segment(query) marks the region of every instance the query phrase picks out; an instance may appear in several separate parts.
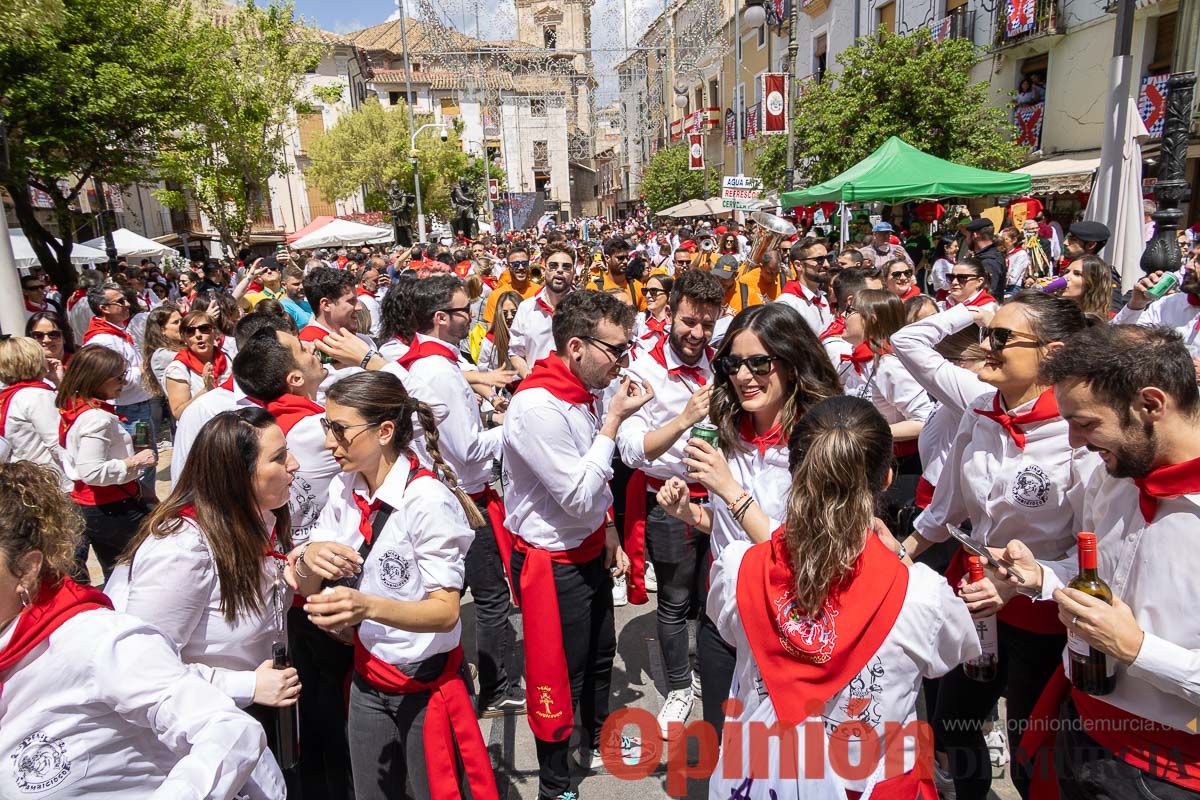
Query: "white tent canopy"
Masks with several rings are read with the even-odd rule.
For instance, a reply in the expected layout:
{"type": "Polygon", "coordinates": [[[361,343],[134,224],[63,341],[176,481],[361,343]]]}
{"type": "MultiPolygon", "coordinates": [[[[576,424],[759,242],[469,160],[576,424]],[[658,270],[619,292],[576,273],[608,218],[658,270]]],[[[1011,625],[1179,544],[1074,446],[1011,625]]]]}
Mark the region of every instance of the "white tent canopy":
{"type": "MultiPolygon", "coordinates": [[[[10,234],[15,266],[19,269],[26,269],[39,265],[40,261],[31,244],[21,229],[11,229],[10,234]]],[[[82,264],[103,262],[107,261],[106,253],[76,242],[71,248],[70,259],[73,264],[82,264]]]]}
{"type": "MultiPolygon", "coordinates": [[[[129,258],[159,258],[168,254],[177,254],[174,249],[125,228],[120,228],[112,232],[113,240],[118,256],[129,258]]],[[[106,244],[104,237],[99,237],[82,243],[87,246],[105,252],[106,244]]]]}
{"type": "Polygon", "coordinates": [[[290,248],[295,250],[354,245],[387,243],[393,241],[393,231],[389,228],[382,228],[342,219],[334,219],[327,224],[291,243],[290,248]]]}

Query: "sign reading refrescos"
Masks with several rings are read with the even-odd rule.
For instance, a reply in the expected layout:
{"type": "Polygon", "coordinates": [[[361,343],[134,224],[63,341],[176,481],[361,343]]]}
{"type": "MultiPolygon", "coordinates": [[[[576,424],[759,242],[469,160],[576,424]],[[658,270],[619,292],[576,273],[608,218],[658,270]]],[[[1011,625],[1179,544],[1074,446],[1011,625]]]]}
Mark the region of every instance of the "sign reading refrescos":
{"type": "Polygon", "coordinates": [[[688,135],[689,151],[689,169],[693,171],[702,170],[705,168],[704,158],[703,135],[697,133],[688,135]]]}
{"type": "Polygon", "coordinates": [[[752,210],[757,207],[757,202],[761,198],[763,186],[761,178],[740,176],[724,176],[722,182],[721,200],[723,208],[737,210],[752,210]]]}

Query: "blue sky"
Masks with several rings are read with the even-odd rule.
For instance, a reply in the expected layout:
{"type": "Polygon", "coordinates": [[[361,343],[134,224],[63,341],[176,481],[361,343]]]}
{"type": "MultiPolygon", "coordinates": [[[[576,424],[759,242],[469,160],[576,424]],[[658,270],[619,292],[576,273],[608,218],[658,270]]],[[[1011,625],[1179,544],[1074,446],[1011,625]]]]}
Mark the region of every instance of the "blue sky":
{"type": "MultiPolygon", "coordinates": [[[[315,21],[320,28],[337,33],[343,33],[368,27],[385,21],[396,12],[395,0],[296,0],[296,11],[308,20],[315,21]]],[[[463,31],[462,18],[466,10],[472,11],[470,24],[473,28],[473,15],[474,3],[460,0],[442,0],[439,4],[459,29],[463,31]]],[[[483,0],[483,5],[493,5],[494,1],[483,0]]],[[[414,4],[410,2],[407,8],[412,13],[414,4]]]]}

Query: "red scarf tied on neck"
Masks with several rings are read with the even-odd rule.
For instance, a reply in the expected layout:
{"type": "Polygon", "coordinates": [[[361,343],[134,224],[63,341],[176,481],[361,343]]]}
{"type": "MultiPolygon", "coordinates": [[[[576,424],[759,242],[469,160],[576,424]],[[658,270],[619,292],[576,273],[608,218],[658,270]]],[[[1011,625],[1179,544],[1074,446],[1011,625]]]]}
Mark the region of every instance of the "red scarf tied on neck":
{"type": "MultiPolygon", "coordinates": [[[[668,367],[665,350],[667,343],[666,337],[662,337],[649,352],[650,357],[667,371],[668,376],[677,377],[682,380],[691,380],[698,388],[707,385],[707,376],[705,370],[698,365],[681,365],[674,367],[668,367]]],[[[711,347],[705,351],[710,359],[712,355],[711,347]]]]}
{"type": "Polygon", "coordinates": [[[453,348],[443,342],[434,339],[415,339],[408,351],[396,361],[406,369],[411,369],[413,364],[422,359],[433,356],[440,356],[449,360],[457,366],[458,360],[458,355],[453,348]]]}
{"type": "Polygon", "coordinates": [[[845,580],[830,591],[821,612],[814,619],[795,605],[795,578],[781,525],[768,541],[752,546],[743,557],[737,578],[737,606],[756,662],[780,723],[797,725],[813,715],[821,714],[826,703],[840,692],[861,671],[884,643],[901,611],[909,579],[908,570],[872,532],[865,532],[866,543],[845,580]]]}
{"type": "Polygon", "coordinates": [[[794,280],[786,283],[781,291],[781,294],[787,294],[795,296],[818,308],[825,308],[827,303],[818,295],[814,293],[808,293],[806,289],[799,281],[794,280]]]}
{"type": "MultiPolygon", "coordinates": [[[[7,645],[0,651],[0,677],[8,672],[67,621],[79,613],[102,608],[112,609],[112,602],[106,595],[93,587],[80,585],[69,578],[63,578],[61,584],[54,586],[44,583],[31,604],[21,612],[16,622],[13,634],[7,645]]],[[[3,682],[0,678],[0,695],[3,690],[3,682]]]]}
{"type": "Polygon", "coordinates": [[[66,306],[68,311],[72,311],[76,304],[85,298],[87,294],[86,290],[80,289],[76,289],[70,296],[67,301],[66,306]]]}
{"type": "Polygon", "coordinates": [[[778,422],[767,431],[760,435],[756,434],[751,416],[744,413],[739,424],[739,433],[744,442],[755,446],[760,455],[764,455],[770,447],[782,446],[786,445],[786,439],[782,427],[782,423],[778,422]]]}
{"type": "Polygon", "coordinates": [[[1001,408],[1001,399],[998,391],[994,396],[992,410],[974,409],[976,414],[991,419],[1006,430],[1020,450],[1024,450],[1026,443],[1026,436],[1022,426],[1051,420],[1059,416],[1059,409],[1052,389],[1048,389],[1041,394],[1027,413],[1014,415],[1001,408]]]}
{"type": "Polygon", "coordinates": [[[84,335],[84,344],[88,344],[93,337],[100,335],[111,335],[121,339],[131,345],[134,343],[131,335],[123,328],[97,316],[93,316],[90,321],[88,328],[84,335]]]}
{"type": "Polygon", "coordinates": [[[830,324],[819,336],[820,341],[830,338],[843,336],[846,328],[845,316],[837,316],[830,324]]]}
{"type": "MultiPolygon", "coordinates": [[[[202,377],[205,365],[191,350],[185,348],[178,352],[174,360],[180,362],[192,373],[202,377]]],[[[228,367],[228,356],[213,342],[213,357],[211,363],[213,370],[213,377],[214,383],[220,382],[228,367]]]]}
{"type": "Polygon", "coordinates": [[[29,388],[52,391],[51,387],[41,380],[22,381],[8,385],[0,393],[0,435],[4,435],[5,428],[11,403],[17,393],[22,389],[29,388]]]}
{"type": "Polygon", "coordinates": [[[358,529],[365,542],[369,544],[373,541],[372,515],[378,511],[382,504],[380,499],[369,501],[357,492],[352,492],[352,498],[360,514],[358,529]]]}
{"type": "Polygon", "coordinates": [[[668,318],[656,319],[652,317],[647,317],[644,323],[648,332],[639,337],[643,340],[649,340],[656,337],[660,343],[666,338],[667,334],[666,330],[669,322],[668,318]]]}
{"type": "Polygon", "coordinates": [[[543,388],[555,397],[570,404],[586,405],[595,413],[595,397],[554,351],[546,357],[536,361],[533,369],[527,377],[521,381],[520,385],[514,394],[533,388],[543,388]]]}
{"type": "Polygon", "coordinates": [[[1200,458],[1159,468],[1142,477],[1133,480],[1139,491],[1139,507],[1147,524],[1152,523],[1157,513],[1160,499],[1173,499],[1181,496],[1200,492],[1200,458]]]}

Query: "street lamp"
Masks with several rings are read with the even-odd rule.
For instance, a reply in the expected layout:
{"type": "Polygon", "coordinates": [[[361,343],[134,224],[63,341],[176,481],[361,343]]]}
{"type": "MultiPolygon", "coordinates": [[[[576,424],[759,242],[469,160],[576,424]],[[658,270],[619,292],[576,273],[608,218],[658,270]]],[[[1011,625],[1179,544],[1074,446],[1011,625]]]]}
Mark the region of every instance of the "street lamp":
{"type": "Polygon", "coordinates": [[[418,151],[416,145],[416,138],[423,131],[430,128],[438,128],[441,133],[441,137],[444,142],[448,139],[448,132],[444,123],[427,123],[412,131],[412,112],[410,104],[409,108],[410,122],[410,163],[412,167],[418,223],[418,237],[420,241],[424,241],[426,233],[425,218],[423,212],[418,167],[418,151]]]}
{"type": "Polygon", "coordinates": [[[749,27],[754,28],[759,27],[765,23],[767,17],[765,9],[761,0],[747,0],[745,7],[742,13],[743,20],[749,27]]]}

